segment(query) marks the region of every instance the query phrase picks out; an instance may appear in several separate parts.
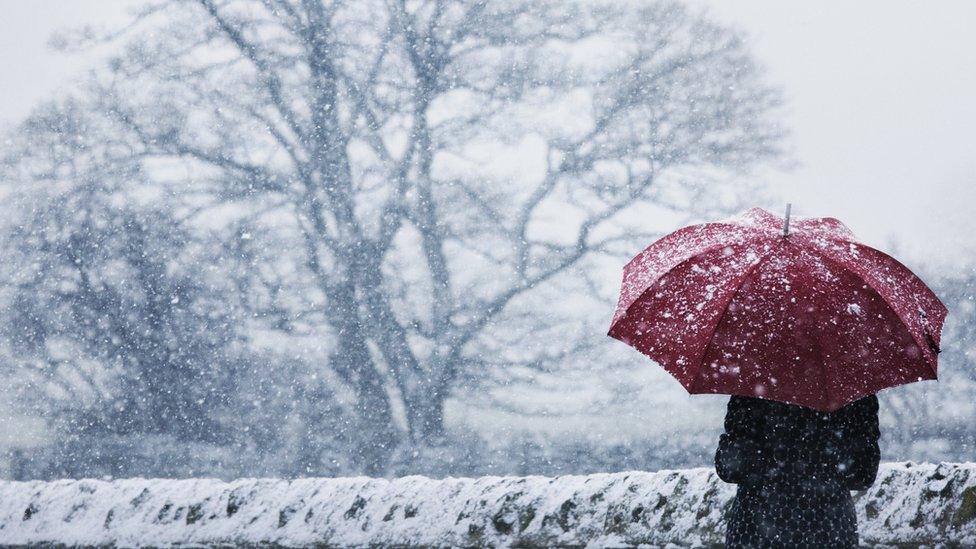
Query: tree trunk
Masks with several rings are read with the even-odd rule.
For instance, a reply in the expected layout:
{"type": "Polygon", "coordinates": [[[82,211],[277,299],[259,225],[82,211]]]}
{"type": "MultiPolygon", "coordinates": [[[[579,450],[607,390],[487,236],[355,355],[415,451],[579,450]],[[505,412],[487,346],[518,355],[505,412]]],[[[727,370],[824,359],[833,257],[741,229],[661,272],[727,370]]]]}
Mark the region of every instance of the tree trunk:
{"type": "Polygon", "coordinates": [[[350,438],[355,441],[355,456],[361,463],[365,474],[373,476],[383,476],[399,438],[393,421],[391,403],[381,375],[377,370],[370,355],[363,327],[358,316],[354,293],[350,290],[339,292],[333,296],[333,309],[335,313],[335,325],[338,342],[330,361],[333,369],[350,382],[356,395],[356,424],[351,426],[350,438]]]}
{"type": "Polygon", "coordinates": [[[429,393],[420,396],[414,401],[412,419],[412,430],[414,434],[414,440],[416,444],[426,446],[434,446],[443,441],[446,434],[444,423],[444,399],[442,395],[434,393],[429,393]]]}

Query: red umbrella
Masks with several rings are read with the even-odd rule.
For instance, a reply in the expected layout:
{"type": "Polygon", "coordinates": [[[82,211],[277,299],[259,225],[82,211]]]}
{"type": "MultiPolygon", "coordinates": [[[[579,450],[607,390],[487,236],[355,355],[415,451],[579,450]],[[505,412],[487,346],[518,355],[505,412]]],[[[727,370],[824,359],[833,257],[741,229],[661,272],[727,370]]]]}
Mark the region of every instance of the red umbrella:
{"type": "Polygon", "coordinates": [[[660,364],[692,394],[711,393],[753,396],[830,411],[882,389],[921,380],[936,379],[940,337],[947,309],[934,293],[905,266],[884,253],[855,241],[852,232],[835,218],[784,219],[756,207],[736,219],[685,227],[653,243],[625,266],[620,297],[608,335],[631,345],[660,364]]]}

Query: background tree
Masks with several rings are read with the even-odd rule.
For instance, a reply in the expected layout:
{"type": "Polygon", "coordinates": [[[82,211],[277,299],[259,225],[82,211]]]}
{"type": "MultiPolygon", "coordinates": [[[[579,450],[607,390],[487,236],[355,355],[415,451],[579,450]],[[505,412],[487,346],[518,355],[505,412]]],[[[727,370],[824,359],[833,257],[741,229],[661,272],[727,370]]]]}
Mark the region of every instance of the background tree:
{"type": "Polygon", "coordinates": [[[54,475],[92,474],[92,465],[105,475],[132,471],[142,456],[104,450],[96,459],[84,449],[103,444],[119,444],[119,438],[164,437],[187,442],[226,443],[228,437],[217,420],[234,388],[237,367],[232,346],[237,334],[234,302],[214,299],[213,265],[206,269],[206,249],[168,212],[139,197],[141,170],[121,143],[74,103],[43,108],[23,124],[21,147],[7,150],[12,167],[3,174],[16,183],[7,195],[19,208],[8,205],[4,247],[4,333],[10,343],[8,359],[25,373],[32,413],[51,419],[58,452],[46,465],[54,475]]]}
{"type": "Polygon", "coordinates": [[[595,276],[601,257],[629,255],[650,237],[643,215],[699,216],[720,205],[724,187],[707,183],[779,156],[783,132],[774,121],[777,99],[738,34],[675,2],[624,3],[505,0],[361,0],[354,2],[310,0],[162,1],[143,12],[132,26],[112,38],[121,50],[83,96],[86,113],[114,129],[103,133],[114,165],[128,166],[167,200],[168,214],[188,228],[215,223],[225,237],[226,260],[240,262],[233,276],[250,314],[247,326],[326,350],[314,373],[338,398],[355,462],[367,473],[384,473],[398,448],[403,456],[444,439],[446,399],[492,379],[510,379],[514,371],[547,369],[579,359],[589,345],[579,334],[603,329],[603,318],[582,321],[571,313],[589,299],[600,299],[595,276]]]}

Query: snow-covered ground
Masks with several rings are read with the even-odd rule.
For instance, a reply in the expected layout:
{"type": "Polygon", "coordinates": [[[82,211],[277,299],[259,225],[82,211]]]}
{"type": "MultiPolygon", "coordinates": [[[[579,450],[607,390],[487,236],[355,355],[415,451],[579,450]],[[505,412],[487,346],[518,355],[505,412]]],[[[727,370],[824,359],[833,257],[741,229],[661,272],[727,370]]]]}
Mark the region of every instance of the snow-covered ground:
{"type": "MultiPolygon", "coordinates": [[[[118,546],[244,544],[355,546],[373,545],[422,546],[534,546],[567,545],[612,546],[653,545],[701,546],[720,543],[724,530],[722,514],[735,488],[718,480],[713,470],[702,468],[651,473],[641,472],[555,477],[490,477],[435,480],[414,476],[391,480],[359,478],[279,480],[269,479],[242,479],[230,482],[206,479],[65,480],[49,482],[0,482],[0,544],[114,545],[118,546]]],[[[868,545],[931,546],[976,546],[976,463],[913,464],[909,463],[884,464],[875,485],[856,497],[862,542],[868,545]]]]}

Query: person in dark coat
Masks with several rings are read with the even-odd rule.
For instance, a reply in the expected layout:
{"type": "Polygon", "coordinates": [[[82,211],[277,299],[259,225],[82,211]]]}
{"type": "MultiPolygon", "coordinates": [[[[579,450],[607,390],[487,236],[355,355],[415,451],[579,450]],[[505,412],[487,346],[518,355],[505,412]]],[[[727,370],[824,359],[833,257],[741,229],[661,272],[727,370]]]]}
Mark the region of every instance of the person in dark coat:
{"type": "Polygon", "coordinates": [[[880,461],[878,411],[878,398],[872,394],[833,412],[822,412],[808,408],[750,397],[732,396],[729,401],[725,421],[725,433],[721,435],[715,458],[716,471],[723,481],[738,485],[737,494],[727,514],[726,546],[730,548],[845,548],[858,546],[856,516],[850,490],[864,490],[874,482],[880,461]]]}

